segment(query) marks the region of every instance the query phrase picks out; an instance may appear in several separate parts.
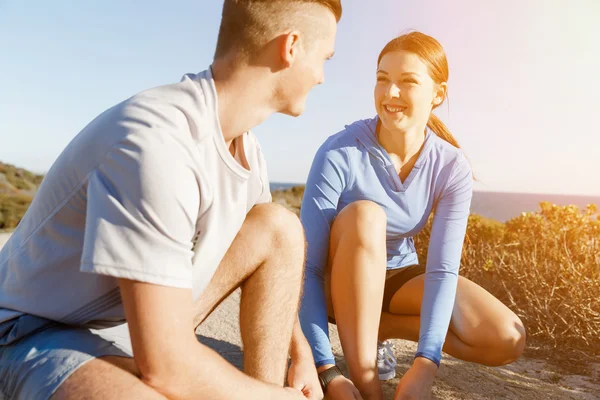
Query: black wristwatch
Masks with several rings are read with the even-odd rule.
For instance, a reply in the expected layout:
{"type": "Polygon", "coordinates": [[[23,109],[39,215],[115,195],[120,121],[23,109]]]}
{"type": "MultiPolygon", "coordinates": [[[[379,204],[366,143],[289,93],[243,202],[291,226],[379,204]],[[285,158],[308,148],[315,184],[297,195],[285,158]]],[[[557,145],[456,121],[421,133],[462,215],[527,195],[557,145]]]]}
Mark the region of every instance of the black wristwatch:
{"type": "Polygon", "coordinates": [[[343,375],[342,371],[336,366],[331,367],[327,369],[328,370],[323,371],[318,374],[319,380],[324,394],[325,394],[327,389],[327,385],[335,378],[340,375],[343,375]]]}

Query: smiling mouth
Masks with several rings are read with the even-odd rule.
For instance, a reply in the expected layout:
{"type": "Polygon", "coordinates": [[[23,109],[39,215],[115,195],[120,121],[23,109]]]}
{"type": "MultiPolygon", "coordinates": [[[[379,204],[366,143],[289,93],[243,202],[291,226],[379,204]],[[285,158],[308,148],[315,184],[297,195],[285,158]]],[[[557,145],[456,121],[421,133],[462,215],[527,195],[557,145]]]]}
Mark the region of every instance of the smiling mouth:
{"type": "Polygon", "coordinates": [[[406,110],[406,107],[396,106],[384,105],[384,109],[388,112],[391,113],[397,113],[402,112],[406,110]]]}

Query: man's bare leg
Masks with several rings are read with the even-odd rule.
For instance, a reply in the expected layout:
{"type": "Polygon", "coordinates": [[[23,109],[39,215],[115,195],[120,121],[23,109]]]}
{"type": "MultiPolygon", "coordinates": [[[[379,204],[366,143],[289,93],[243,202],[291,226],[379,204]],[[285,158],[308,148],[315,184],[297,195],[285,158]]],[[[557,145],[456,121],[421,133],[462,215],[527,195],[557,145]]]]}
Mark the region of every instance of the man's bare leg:
{"type": "MultiPolygon", "coordinates": [[[[305,243],[301,224],[295,215],[281,206],[274,204],[258,205],[251,210],[237,236],[227,252],[210,283],[195,303],[196,311],[195,326],[201,323],[219,303],[238,287],[242,285],[242,295],[240,319],[244,352],[245,372],[258,379],[283,385],[293,324],[297,315],[303,267],[305,243]]],[[[73,373],[57,391],[51,399],[97,399],[114,398],[165,399],[162,395],[143,383],[139,378],[139,372],[133,359],[112,356],[91,360],[73,373]]]]}
{"type": "Polygon", "coordinates": [[[237,236],[227,252],[213,278],[207,288],[195,302],[196,312],[195,326],[201,323],[219,303],[241,284],[242,290],[240,309],[240,320],[242,341],[244,346],[244,369],[246,374],[263,381],[283,385],[286,369],[292,330],[297,314],[301,286],[305,247],[304,235],[300,221],[293,213],[276,204],[257,205],[251,210],[237,236]]]}
{"type": "Polygon", "coordinates": [[[109,356],[91,360],[75,371],[59,388],[52,397],[52,400],[81,399],[129,399],[152,400],[167,400],[164,396],[142,382],[139,378],[139,372],[133,359],[123,357],[109,356]]]}

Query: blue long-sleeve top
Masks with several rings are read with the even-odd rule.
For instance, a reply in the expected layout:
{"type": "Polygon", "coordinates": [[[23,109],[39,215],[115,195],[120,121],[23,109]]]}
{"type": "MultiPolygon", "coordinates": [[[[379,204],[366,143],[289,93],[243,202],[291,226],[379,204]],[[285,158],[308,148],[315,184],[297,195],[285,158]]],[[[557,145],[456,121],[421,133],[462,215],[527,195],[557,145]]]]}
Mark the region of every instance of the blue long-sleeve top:
{"type": "Polygon", "coordinates": [[[386,239],[387,251],[387,270],[418,264],[413,238],[424,226],[433,211],[434,216],[427,257],[423,299],[421,309],[419,342],[416,357],[425,357],[440,365],[442,346],[446,336],[454,304],[459,267],[472,195],[472,175],[470,167],[462,152],[427,129],[424,143],[415,165],[403,183],[398,175],[388,153],[378,142],[376,132],[378,117],[371,119],[357,121],[326,140],[316,154],[307,181],[301,209],[301,218],[308,244],[303,295],[299,315],[302,328],[311,346],[316,366],[335,363],[329,339],[328,324],[324,286],[324,274],[327,264],[331,224],[339,212],[350,203],[360,200],[369,200],[380,205],[387,215],[386,239]]]}

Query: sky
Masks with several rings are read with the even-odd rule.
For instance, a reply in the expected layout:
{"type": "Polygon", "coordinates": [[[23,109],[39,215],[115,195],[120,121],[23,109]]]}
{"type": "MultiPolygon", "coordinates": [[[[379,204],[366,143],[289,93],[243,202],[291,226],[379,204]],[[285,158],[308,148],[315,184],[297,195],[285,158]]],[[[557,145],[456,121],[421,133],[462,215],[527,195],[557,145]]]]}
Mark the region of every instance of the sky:
{"type": "MultiPolygon", "coordinates": [[[[475,189],[489,191],[600,195],[600,125],[596,120],[600,114],[600,0],[514,0],[492,1],[470,0],[341,0],[345,11],[338,27],[335,57],[325,65],[325,83],[315,88],[309,96],[306,112],[297,118],[276,114],[253,130],[260,140],[273,182],[304,182],[316,150],[326,138],[356,120],[374,116],[373,93],[377,55],[388,41],[410,30],[419,30],[436,38],[444,46],[450,66],[449,99],[437,112],[461,144],[478,180],[475,189]]],[[[223,0],[118,1],[106,0],[99,2],[0,0],[0,161],[44,173],[74,136],[99,113],[142,90],[178,81],[184,73],[202,71],[212,63],[223,0]]]]}

